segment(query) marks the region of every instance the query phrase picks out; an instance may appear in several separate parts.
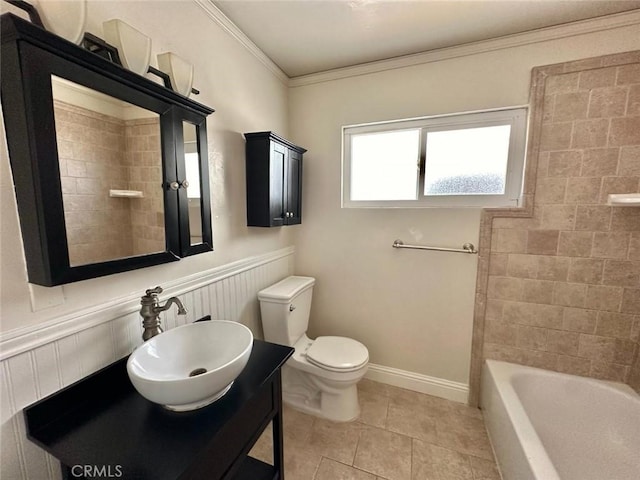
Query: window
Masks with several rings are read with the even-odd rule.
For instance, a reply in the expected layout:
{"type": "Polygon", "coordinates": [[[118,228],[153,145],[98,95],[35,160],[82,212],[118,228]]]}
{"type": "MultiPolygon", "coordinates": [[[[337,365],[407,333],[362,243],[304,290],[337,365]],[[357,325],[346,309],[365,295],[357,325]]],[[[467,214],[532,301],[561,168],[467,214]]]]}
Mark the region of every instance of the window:
{"type": "Polygon", "coordinates": [[[448,207],[471,206],[484,207],[517,206],[521,194],[525,149],[526,121],[526,108],[517,108],[476,113],[461,114],[343,127],[343,207],[351,208],[366,207],[448,207]]]}

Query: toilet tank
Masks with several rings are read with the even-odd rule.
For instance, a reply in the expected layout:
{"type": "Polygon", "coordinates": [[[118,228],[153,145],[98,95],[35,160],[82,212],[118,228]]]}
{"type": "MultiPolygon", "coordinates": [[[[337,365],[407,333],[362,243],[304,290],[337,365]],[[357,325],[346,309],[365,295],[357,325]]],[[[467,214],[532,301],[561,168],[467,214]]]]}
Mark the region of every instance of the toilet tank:
{"type": "Polygon", "coordinates": [[[258,292],[265,341],[291,346],[307,331],[309,320],[313,287],[315,279],[311,277],[290,276],[271,286],[258,292]]]}

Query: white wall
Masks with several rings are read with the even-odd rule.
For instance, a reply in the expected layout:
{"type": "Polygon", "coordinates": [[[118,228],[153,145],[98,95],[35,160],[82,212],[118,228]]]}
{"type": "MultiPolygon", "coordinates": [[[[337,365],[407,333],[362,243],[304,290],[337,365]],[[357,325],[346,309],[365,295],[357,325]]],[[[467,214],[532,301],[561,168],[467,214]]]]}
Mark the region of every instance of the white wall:
{"type": "MultiPolygon", "coordinates": [[[[156,65],[156,53],[172,51],[195,65],[194,86],[202,92],[195,100],[217,109],[208,119],[209,166],[211,182],[214,252],[183,259],[173,263],[52,288],[32,287],[39,310],[32,312],[30,296],[7,151],[4,139],[0,147],[1,256],[0,261],[1,322],[0,330],[4,332],[31,327],[65,314],[138,292],[142,295],[145,289],[245,257],[275,250],[291,244],[293,229],[259,229],[246,227],[244,159],[244,132],[273,130],[287,136],[287,86],[218,25],[194,1],[104,1],[88,0],[88,20],[86,30],[102,37],[102,21],[114,18],[120,18],[152,38],[152,64],[156,65]]],[[[13,8],[2,2],[2,11],[13,8]]]]}
{"type": "Polygon", "coordinates": [[[468,380],[476,265],[476,258],[468,255],[391,249],[391,244],[397,237],[408,243],[459,247],[466,241],[477,245],[480,213],[478,209],[341,209],[341,126],[352,124],[528,104],[531,67],[640,48],[640,28],[636,25],[560,39],[390,70],[298,86],[295,80],[290,91],[290,130],[292,140],[308,149],[304,166],[303,227],[296,232],[297,273],[317,277],[311,323],[311,335],[341,334],[352,336],[369,346],[372,363],[466,384],[468,380]]]}

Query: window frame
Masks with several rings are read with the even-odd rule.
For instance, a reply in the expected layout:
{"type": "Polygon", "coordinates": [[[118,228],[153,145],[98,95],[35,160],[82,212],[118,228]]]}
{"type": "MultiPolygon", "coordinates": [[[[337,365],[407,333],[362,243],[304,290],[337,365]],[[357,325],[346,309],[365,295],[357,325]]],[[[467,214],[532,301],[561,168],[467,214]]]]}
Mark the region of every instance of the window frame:
{"type": "Polygon", "coordinates": [[[447,208],[470,207],[480,208],[497,207],[518,207],[521,198],[524,172],[528,110],[525,105],[500,109],[433,116],[402,120],[342,126],[342,195],[341,204],[342,208],[425,208],[434,207],[447,208]],[[445,131],[496,126],[511,125],[504,194],[466,195],[424,195],[426,160],[426,137],[429,132],[445,131]],[[351,200],[351,136],[361,134],[390,132],[420,129],[419,142],[419,157],[416,165],[419,170],[416,185],[416,200],[351,200]]]}

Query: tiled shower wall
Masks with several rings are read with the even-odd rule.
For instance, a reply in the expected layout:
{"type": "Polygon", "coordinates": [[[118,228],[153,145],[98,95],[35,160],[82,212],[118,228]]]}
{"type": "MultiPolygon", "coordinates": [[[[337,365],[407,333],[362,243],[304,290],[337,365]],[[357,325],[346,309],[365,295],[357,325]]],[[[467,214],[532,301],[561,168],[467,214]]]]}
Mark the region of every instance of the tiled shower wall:
{"type": "Polygon", "coordinates": [[[640,336],[640,208],[611,207],[606,204],[608,193],[640,193],[640,52],[545,67],[544,92],[535,99],[532,115],[540,132],[529,137],[538,142],[532,150],[537,153],[537,169],[529,168],[525,193],[534,194],[530,218],[498,218],[519,215],[489,214],[490,248],[484,324],[483,357],[504,360],[574,374],[630,383],[636,390],[640,390],[640,362],[638,355],[640,336]]]}
{"type": "MultiPolygon", "coordinates": [[[[83,330],[71,335],[4,359],[0,364],[0,401],[1,441],[0,478],[15,480],[31,480],[60,479],[59,462],[26,438],[24,421],[21,410],[34,402],[129,354],[141,341],[141,320],[137,310],[131,313],[83,330]]],[[[240,322],[248,326],[258,338],[262,339],[257,292],[262,289],[293,273],[293,249],[287,249],[283,252],[242,268],[218,268],[222,273],[206,285],[183,293],[179,295],[189,312],[187,316],[178,316],[173,309],[162,316],[165,330],[193,321],[209,313],[215,319],[226,319],[240,322]]]]}
{"type": "Polygon", "coordinates": [[[72,265],[91,263],[136,255],[163,251],[165,247],[163,180],[159,121],[157,117],[127,121],[55,100],[56,135],[60,160],[60,167],[68,241],[70,246],[70,261],[72,265]],[[110,198],[109,189],[142,191],[144,198],[110,198]]]}
{"type": "Polygon", "coordinates": [[[109,189],[127,189],[129,172],[123,162],[125,147],[125,123],[118,118],[101,114],[56,100],[54,104],[57,143],[60,162],[60,173],[64,202],[65,217],[71,265],[76,265],[108,260],[132,255],[132,236],[128,198],[109,198],[109,189]]]}
{"type": "Polygon", "coordinates": [[[125,128],[126,149],[124,162],[128,167],[128,188],[144,192],[144,198],[130,199],[130,211],[132,226],[132,238],[134,255],[163,251],[165,247],[164,216],[164,200],[162,163],[159,119],[153,118],[125,121],[125,128]]]}

